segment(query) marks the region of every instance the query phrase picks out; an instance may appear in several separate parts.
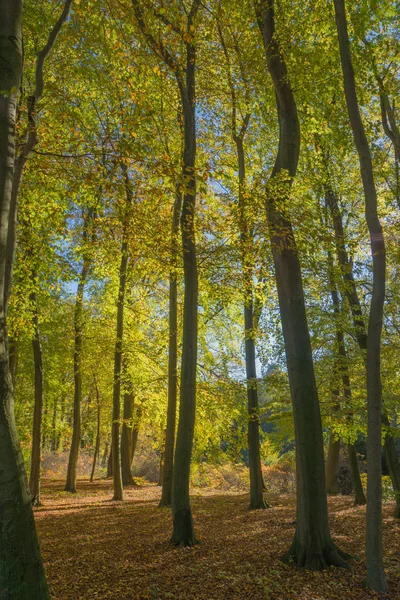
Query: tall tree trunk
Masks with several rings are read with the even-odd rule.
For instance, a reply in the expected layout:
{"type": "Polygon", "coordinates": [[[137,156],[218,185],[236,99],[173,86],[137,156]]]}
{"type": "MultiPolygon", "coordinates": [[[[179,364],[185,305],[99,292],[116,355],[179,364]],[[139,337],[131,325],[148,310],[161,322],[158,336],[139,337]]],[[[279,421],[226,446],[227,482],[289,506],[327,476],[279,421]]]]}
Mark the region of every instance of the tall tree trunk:
{"type": "Polygon", "coordinates": [[[178,286],[177,271],[179,222],[182,202],[182,193],[180,187],[180,182],[176,187],[175,200],[173,210],[171,240],[171,268],[169,282],[169,335],[168,358],[168,396],[167,417],[165,437],[164,462],[164,466],[162,476],[162,492],[159,507],[171,506],[172,486],[173,458],[175,439],[177,392],[177,381],[178,375],[177,371],[178,337],[178,311],[177,298],[178,286]]]}
{"type": "Polygon", "coordinates": [[[380,362],[381,337],[385,291],[385,275],[386,263],[384,238],[377,210],[377,198],[370,149],[359,110],[348,32],[344,0],[334,0],[337,27],[345,93],[347,108],[360,163],[360,170],[364,189],[366,221],[369,230],[373,265],[373,286],[368,326],[367,359],[367,383],[368,429],[367,449],[368,461],[367,508],[366,547],[367,571],[367,586],[382,592],[388,589],[383,564],[382,531],[381,433],[381,385],[380,362]]]}
{"type": "Polygon", "coordinates": [[[123,421],[121,441],[121,465],[123,486],[134,485],[131,469],[132,441],[133,419],[133,415],[134,397],[131,382],[127,384],[129,387],[124,394],[124,404],[123,421]]]}
{"type": "Polygon", "coordinates": [[[127,166],[122,162],[122,170],[125,180],[126,202],[125,213],[123,219],[123,228],[121,250],[121,258],[119,272],[119,285],[117,307],[116,340],[114,363],[113,407],[112,418],[112,440],[111,444],[112,460],[113,485],[114,491],[113,500],[123,501],[123,486],[121,466],[120,443],[120,416],[122,363],[123,357],[124,314],[126,283],[129,258],[128,240],[129,234],[129,225],[132,206],[132,191],[127,166]]]}
{"type": "Polygon", "coordinates": [[[186,31],[183,37],[186,51],[183,61],[178,53],[174,56],[159,39],[155,38],[145,23],[144,14],[139,0],[132,0],[136,19],[149,45],[175,75],[181,99],[183,119],[183,152],[181,184],[183,188],[183,197],[181,219],[181,228],[184,274],[184,306],[179,419],[173,469],[172,488],[172,501],[173,531],[170,543],[188,546],[195,543],[195,539],[189,493],[190,468],[194,431],[196,399],[197,347],[198,335],[198,281],[195,236],[196,175],[195,169],[196,147],[195,76],[196,50],[194,40],[195,23],[201,0],[193,0],[189,10],[182,13],[182,17],[186,19],[186,31]]]}
{"type": "MultiPolygon", "coordinates": [[[[180,408],[174,462],[172,486],[172,502],[173,530],[171,542],[176,545],[192,546],[196,541],[193,524],[189,493],[191,456],[192,452],[195,419],[196,401],[197,346],[198,338],[198,284],[197,261],[195,238],[195,221],[196,181],[195,172],[196,144],[195,87],[195,61],[196,57],[195,46],[191,43],[186,43],[186,79],[184,84],[180,79],[179,84],[183,111],[184,139],[182,182],[184,188],[181,219],[182,242],[184,273],[184,293],[183,326],[180,401],[180,408]]],[[[194,1],[188,19],[187,27],[189,36],[199,3],[194,1]]]]}
{"type": "Polygon", "coordinates": [[[296,173],[300,147],[300,131],[296,105],[279,41],[275,34],[274,0],[255,0],[257,16],[264,43],[268,67],[275,89],[280,130],[278,153],[267,190],[267,216],[274,263],[294,417],[296,448],[297,511],[295,539],[284,559],[294,560],[298,566],[316,570],[332,565],[346,566],[345,557],[334,545],[329,532],[324,465],[324,453],[320,409],[314,371],[310,339],[306,315],[300,264],[294,235],[287,208],[291,191],[291,183],[296,173]]]}
{"type": "MultiPolygon", "coordinates": [[[[334,267],[332,254],[328,250],[328,276],[334,313],[336,334],[336,343],[335,354],[337,357],[337,362],[342,382],[343,394],[344,392],[345,405],[350,406],[352,398],[348,358],[342,324],[342,310],[340,304],[334,273],[334,267]]],[[[352,444],[347,444],[355,497],[355,505],[363,505],[367,503],[364,494],[361,481],[356,453],[352,444]]],[[[352,419],[352,415],[348,415],[348,420],[352,419]]],[[[349,273],[345,272],[352,277],[352,272],[349,273]]],[[[327,484],[329,486],[329,477],[327,484]]],[[[358,320],[361,317],[357,316],[358,320]]],[[[362,312],[360,314],[362,319],[362,312]]],[[[329,494],[328,486],[327,490],[329,494]]]]}
{"type": "Polygon", "coordinates": [[[329,440],[327,457],[326,462],[326,489],[328,494],[332,495],[336,495],[339,493],[338,476],[338,471],[340,451],[340,439],[333,434],[331,434],[329,440]]]}
{"type": "Polygon", "coordinates": [[[264,498],[264,484],[262,473],[260,450],[259,411],[255,345],[256,323],[253,306],[254,242],[254,235],[251,226],[248,222],[246,202],[246,169],[244,147],[244,140],[249,124],[251,115],[249,111],[249,88],[241,60],[240,52],[237,42],[235,45],[236,53],[240,63],[242,80],[247,107],[247,111],[239,127],[237,121],[237,114],[238,110],[236,90],[233,82],[230,57],[219,22],[217,24],[219,35],[226,61],[228,82],[230,90],[232,106],[231,115],[231,128],[232,138],[236,147],[238,166],[238,188],[239,222],[243,276],[244,298],[244,327],[248,422],[248,438],[250,485],[250,509],[263,509],[267,507],[264,498]]]}
{"type": "Polygon", "coordinates": [[[0,0],[0,62],[3,66],[0,70],[0,159],[0,454],[1,458],[0,481],[0,512],[1,516],[0,539],[1,554],[0,567],[0,589],[4,598],[23,598],[27,600],[47,600],[49,596],[40,553],[24,464],[15,423],[12,377],[10,372],[6,320],[6,310],[9,291],[6,281],[6,257],[9,251],[8,239],[13,170],[15,155],[15,122],[17,95],[20,85],[22,70],[22,4],[21,0],[0,0]]]}
{"type": "Polygon", "coordinates": [[[51,448],[53,452],[57,451],[58,445],[57,424],[57,407],[58,401],[57,403],[58,397],[54,395],[53,405],[52,426],[52,444],[51,448]]]}
{"type": "Polygon", "coordinates": [[[30,297],[33,313],[32,319],[34,330],[34,336],[32,340],[32,344],[34,360],[34,409],[32,439],[31,466],[29,483],[32,499],[32,503],[35,507],[40,505],[40,473],[41,469],[42,421],[44,391],[43,374],[43,367],[42,352],[38,319],[38,311],[36,291],[32,291],[30,297]]]}
{"type": "Polygon", "coordinates": [[[113,469],[112,446],[112,442],[110,445],[110,451],[108,456],[107,465],[107,477],[112,477],[113,475],[113,469]]]}
{"type": "Polygon", "coordinates": [[[96,462],[100,459],[100,429],[101,421],[100,423],[101,411],[100,396],[98,386],[95,378],[96,397],[97,415],[97,424],[96,437],[95,448],[92,467],[90,478],[90,482],[93,482],[95,473],[96,466],[96,462]]]}
{"type": "Polygon", "coordinates": [[[259,410],[257,381],[255,339],[255,327],[253,305],[253,263],[254,259],[252,255],[254,251],[253,234],[247,223],[245,200],[245,160],[243,142],[243,136],[234,134],[234,140],[236,145],[238,162],[240,225],[240,233],[242,252],[242,260],[244,275],[244,317],[245,353],[248,418],[248,439],[250,482],[250,509],[262,509],[267,508],[264,498],[264,484],[262,474],[260,451],[259,410]]]}
{"type": "Polygon", "coordinates": [[[138,406],[136,410],[136,415],[134,419],[134,422],[132,432],[131,456],[131,468],[132,466],[137,446],[138,439],[141,419],[142,415],[142,407],[138,406]]]}
{"type": "Polygon", "coordinates": [[[354,504],[357,505],[366,505],[366,500],[364,492],[361,481],[358,463],[357,453],[354,445],[349,443],[347,446],[349,460],[354,490],[354,495],[355,499],[354,504]]]}
{"type": "MultiPolygon", "coordinates": [[[[79,279],[76,297],[74,319],[74,394],[73,417],[73,432],[70,450],[65,490],[76,494],[77,466],[81,437],[81,415],[82,393],[82,353],[83,321],[84,317],[83,312],[84,289],[89,272],[91,261],[86,252],[84,257],[83,264],[79,279]]],[[[89,228],[93,226],[93,211],[89,208],[88,213],[84,219],[83,236],[83,243],[86,244],[88,240],[89,228]]]]}

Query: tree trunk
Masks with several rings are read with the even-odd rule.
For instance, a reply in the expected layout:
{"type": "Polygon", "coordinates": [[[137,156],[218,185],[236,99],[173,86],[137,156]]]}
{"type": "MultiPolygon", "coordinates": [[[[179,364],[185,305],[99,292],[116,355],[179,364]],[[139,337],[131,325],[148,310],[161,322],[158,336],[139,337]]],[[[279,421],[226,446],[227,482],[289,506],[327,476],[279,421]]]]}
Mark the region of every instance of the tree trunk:
{"type": "Polygon", "coordinates": [[[131,456],[131,468],[132,466],[137,446],[140,424],[142,414],[142,410],[141,406],[138,406],[136,410],[136,418],[135,416],[132,432],[131,456]]]}
{"type": "Polygon", "coordinates": [[[12,176],[15,154],[15,122],[17,95],[20,85],[22,70],[22,34],[21,30],[22,10],[22,0],[0,0],[0,63],[4,66],[0,71],[0,160],[0,417],[0,454],[1,458],[0,481],[0,512],[1,516],[0,539],[1,554],[0,567],[0,590],[4,598],[23,598],[27,600],[47,600],[49,596],[40,553],[24,464],[15,423],[12,377],[10,372],[6,320],[6,308],[9,290],[6,284],[6,258],[8,251],[8,236],[12,183],[12,176]]]}
{"type": "Polygon", "coordinates": [[[112,444],[110,444],[110,450],[107,462],[107,477],[113,477],[113,467],[112,448],[112,444]]]}
{"type": "Polygon", "coordinates": [[[133,409],[134,401],[133,390],[131,388],[127,390],[124,395],[124,409],[121,442],[121,464],[123,485],[125,486],[134,485],[131,469],[132,443],[133,417],[133,409]]]}
{"type": "MultiPolygon", "coordinates": [[[[384,446],[385,454],[389,470],[396,499],[396,505],[394,514],[395,518],[400,518],[400,475],[398,467],[398,459],[395,446],[394,447],[393,438],[387,434],[385,437],[384,446]]],[[[388,421],[386,424],[384,419],[384,424],[388,425],[388,421]]]]}
{"type": "Polygon", "coordinates": [[[38,319],[38,312],[36,292],[32,291],[30,295],[30,300],[32,305],[33,315],[32,319],[34,330],[34,336],[32,340],[32,344],[34,360],[34,409],[32,439],[31,466],[29,483],[33,506],[38,506],[41,504],[40,497],[40,485],[42,430],[42,418],[44,393],[42,352],[39,328],[38,319]]]}
{"type": "Polygon", "coordinates": [[[345,93],[347,108],[360,163],[360,170],[364,189],[366,221],[369,229],[373,267],[373,286],[368,326],[367,363],[368,436],[367,443],[368,467],[366,548],[367,572],[367,586],[382,592],[388,589],[383,564],[382,531],[381,433],[382,423],[380,358],[382,325],[385,294],[385,275],[386,263],[384,238],[377,210],[377,198],[370,149],[359,110],[348,32],[344,0],[334,0],[337,27],[345,93]]]}
{"type": "Polygon", "coordinates": [[[340,440],[333,434],[331,434],[329,440],[328,450],[326,462],[326,489],[328,494],[332,495],[336,495],[339,493],[338,478],[338,471],[340,451],[340,440]]]}
{"type": "MultiPolygon", "coordinates": [[[[342,323],[342,311],[334,275],[333,257],[330,251],[328,251],[328,275],[331,292],[331,297],[334,311],[336,334],[336,342],[335,355],[337,355],[337,361],[341,377],[345,402],[345,406],[351,406],[352,398],[348,359],[345,342],[342,323]]],[[[349,457],[355,497],[355,505],[364,505],[366,502],[362,486],[355,449],[351,444],[348,444],[349,457]],[[354,451],[354,456],[352,453],[352,448],[354,451]]],[[[347,418],[349,421],[353,418],[349,414],[347,418]]],[[[363,317],[360,311],[357,318],[363,317]]],[[[347,273],[352,279],[352,272],[347,273]]],[[[357,300],[359,299],[356,293],[357,300]]],[[[337,405],[338,410],[340,405],[337,405]]]]}
{"type": "Polygon", "coordinates": [[[121,250],[121,258],[119,272],[119,285],[117,307],[116,340],[114,363],[113,409],[112,418],[112,443],[111,441],[113,484],[114,492],[113,499],[119,501],[123,501],[123,486],[121,466],[120,443],[120,407],[123,346],[125,293],[126,289],[127,272],[129,260],[128,240],[129,234],[129,224],[132,206],[132,192],[128,172],[126,165],[122,163],[122,170],[125,180],[126,202],[126,208],[123,220],[123,228],[121,250]]]}
{"type": "Polygon", "coordinates": [[[101,421],[100,423],[101,411],[100,396],[98,386],[95,380],[96,393],[97,409],[97,421],[96,440],[93,461],[92,469],[90,477],[90,482],[93,482],[95,473],[96,465],[96,461],[100,459],[100,429],[101,421]]]}
{"type": "Polygon", "coordinates": [[[13,387],[15,389],[16,380],[18,364],[18,340],[14,337],[9,336],[8,342],[9,352],[9,364],[13,387]]]}
{"type": "Polygon", "coordinates": [[[158,486],[162,486],[164,469],[164,460],[165,452],[164,447],[161,451],[160,455],[159,470],[159,475],[158,486]]]}
{"type": "Polygon", "coordinates": [[[243,143],[243,137],[235,134],[234,139],[236,145],[238,162],[239,196],[240,220],[240,233],[242,252],[242,260],[244,279],[244,320],[246,376],[248,419],[248,439],[250,482],[250,509],[263,509],[267,507],[264,497],[264,485],[262,474],[260,451],[259,410],[256,365],[255,334],[253,307],[253,263],[255,258],[251,255],[254,251],[253,234],[247,223],[244,191],[245,185],[245,161],[243,143]]]}
{"type": "Polygon", "coordinates": [[[101,467],[105,467],[108,461],[109,454],[108,449],[109,449],[109,445],[108,441],[107,441],[104,448],[103,455],[101,461],[101,467]]]}
{"type": "Polygon", "coordinates": [[[297,513],[295,539],[284,560],[294,560],[297,565],[314,570],[321,570],[329,565],[346,566],[345,557],[333,544],[329,531],[325,479],[322,428],[319,403],[314,371],[310,339],[306,315],[300,264],[294,235],[287,208],[290,197],[292,181],[296,173],[300,147],[300,130],[296,106],[280,44],[275,35],[274,0],[261,0],[255,2],[258,21],[263,39],[269,71],[275,88],[280,129],[279,149],[267,191],[267,216],[274,263],[294,417],[296,449],[297,513]]]}
{"type": "MultiPolygon", "coordinates": [[[[83,264],[79,279],[75,304],[74,323],[74,395],[73,418],[73,432],[70,450],[65,490],[76,494],[77,466],[81,437],[81,414],[82,392],[82,375],[81,371],[82,365],[83,310],[84,289],[89,272],[91,261],[87,253],[84,257],[83,264]]],[[[93,210],[89,209],[84,221],[83,234],[83,243],[85,244],[88,240],[89,228],[93,226],[93,210]]]]}
{"type": "Polygon", "coordinates": [[[53,405],[52,426],[52,441],[51,448],[53,452],[56,452],[58,447],[57,423],[57,396],[54,396],[53,405]]]}
{"type": "Polygon", "coordinates": [[[178,375],[177,371],[178,335],[178,313],[177,296],[178,288],[177,271],[179,220],[181,211],[182,199],[182,193],[180,188],[180,184],[177,184],[173,211],[171,241],[171,267],[169,283],[169,335],[168,358],[168,396],[167,417],[165,437],[164,462],[164,467],[162,475],[162,492],[159,507],[171,506],[172,486],[173,458],[175,439],[177,392],[177,381],[178,375]]]}
{"type": "MultiPolygon", "coordinates": [[[[239,223],[243,276],[245,356],[248,418],[248,438],[250,485],[250,509],[263,509],[267,507],[264,498],[265,485],[263,480],[260,453],[259,410],[257,382],[255,345],[256,323],[253,306],[253,280],[255,251],[253,229],[248,222],[246,202],[246,169],[244,147],[244,140],[250,120],[251,114],[247,111],[239,128],[237,116],[238,111],[236,90],[233,82],[230,57],[220,24],[217,23],[219,35],[226,61],[228,83],[230,90],[232,104],[231,117],[231,132],[236,148],[238,167],[238,191],[239,223]]],[[[249,109],[249,86],[243,69],[241,69],[242,82],[248,111],[249,109]]],[[[239,47],[236,43],[235,47],[239,60],[241,60],[239,47]]]]}
{"type": "Polygon", "coordinates": [[[354,490],[354,495],[355,499],[354,504],[357,505],[366,505],[366,500],[361,481],[356,450],[353,444],[348,444],[347,447],[354,490]]]}
{"type": "MultiPolygon", "coordinates": [[[[198,286],[197,259],[195,239],[195,221],[196,184],[195,171],[196,144],[195,87],[195,46],[191,43],[186,43],[186,82],[179,81],[183,113],[184,133],[183,165],[181,182],[184,187],[181,220],[182,243],[184,272],[184,296],[182,353],[180,399],[180,408],[174,462],[172,486],[172,502],[173,530],[171,541],[174,545],[192,546],[196,541],[193,524],[189,493],[191,456],[192,452],[195,418],[198,327],[198,286]]],[[[192,9],[188,18],[188,30],[189,32],[194,15],[192,9]]]]}

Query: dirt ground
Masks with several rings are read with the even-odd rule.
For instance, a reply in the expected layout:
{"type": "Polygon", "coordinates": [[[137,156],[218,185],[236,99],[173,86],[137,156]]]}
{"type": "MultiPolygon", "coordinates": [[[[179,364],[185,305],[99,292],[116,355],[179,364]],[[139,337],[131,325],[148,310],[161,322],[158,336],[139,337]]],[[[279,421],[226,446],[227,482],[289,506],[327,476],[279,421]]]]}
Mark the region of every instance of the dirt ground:
{"type": "Polygon", "coordinates": [[[362,584],[365,577],[364,553],[365,507],[352,507],[352,498],[341,496],[329,499],[330,522],[332,537],[342,549],[359,557],[351,562],[349,570],[331,568],[322,572],[309,572],[281,564],[279,558],[290,544],[294,533],[295,497],[286,495],[268,497],[272,508],[262,511],[248,511],[248,495],[241,493],[223,493],[212,490],[193,490],[192,501],[195,528],[199,543],[191,549],[171,547],[168,542],[172,530],[170,510],[157,508],[161,488],[151,485],[127,489],[123,503],[112,502],[112,483],[106,480],[92,483],[82,480],[78,482],[78,493],[74,495],[63,492],[64,482],[44,480],[42,484],[42,506],[34,510],[52,598],[56,600],[148,600],[152,599],[201,600],[329,600],[366,600],[374,598],[400,599],[400,523],[392,517],[394,503],[384,503],[383,533],[386,571],[391,592],[380,596],[365,589],[362,584]]]}

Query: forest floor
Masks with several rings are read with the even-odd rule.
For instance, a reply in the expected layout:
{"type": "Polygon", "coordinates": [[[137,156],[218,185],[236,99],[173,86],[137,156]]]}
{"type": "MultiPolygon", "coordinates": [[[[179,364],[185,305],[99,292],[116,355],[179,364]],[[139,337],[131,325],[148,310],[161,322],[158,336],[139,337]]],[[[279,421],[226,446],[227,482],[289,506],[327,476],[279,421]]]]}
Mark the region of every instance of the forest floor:
{"type": "Polygon", "coordinates": [[[339,496],[329,498],[330,524],[333,538],[343,550],[359,557],[351,562],[350,570],[331,568],[322,572],[310,572],[282,564],[279,559],[290,544],[294,533],[295,497],[291,495],[269,496],[270,510],[249,511],[247,494],[212,490],[193,490],[192,503],[195,528],[199,543],[192,548],[173,549],[168,542],[172,530],[170,510],[157,508],[161,489],[151,484],[126,489],[124,502],[112,502],[112,482],[106,479],[91,484],[86,480],[78,480],[78,493],[74,496],[63,491],[64,481],[44,480],[42,484],[42,506],[34,510],[52,599],[60,600],[148,600],[152,599],[201,600],[329,600],[365,600],[375,598],[400,600],[400,524],[393,517],[394,502],[384,502],[383,532],[386,571],[391,592],[379,596],[362,587],[365,576],[364,549],[365,507],[352,507],[352,497],[339,496]]]}

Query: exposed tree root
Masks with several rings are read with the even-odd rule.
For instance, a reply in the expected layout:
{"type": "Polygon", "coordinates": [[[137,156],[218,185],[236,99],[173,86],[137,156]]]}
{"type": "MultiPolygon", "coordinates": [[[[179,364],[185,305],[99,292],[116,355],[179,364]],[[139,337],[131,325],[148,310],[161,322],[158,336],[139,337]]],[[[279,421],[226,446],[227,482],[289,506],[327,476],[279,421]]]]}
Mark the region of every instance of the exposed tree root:
{"type": "Polygon", "coordinates": [[[311,547],[306,548],[302,547],[295,540],[288,551],[281,558],[282,562],[295,564],[300,568],[315,571],[319,571],[327,568],[330,566],[334,566],[342,568],[348,568],[348,562],[346,562],[354,557],[338,549],[333,542],[329,542],[325,548],[317,551],[315,548],[311,547]]]}

